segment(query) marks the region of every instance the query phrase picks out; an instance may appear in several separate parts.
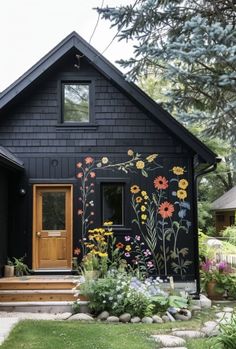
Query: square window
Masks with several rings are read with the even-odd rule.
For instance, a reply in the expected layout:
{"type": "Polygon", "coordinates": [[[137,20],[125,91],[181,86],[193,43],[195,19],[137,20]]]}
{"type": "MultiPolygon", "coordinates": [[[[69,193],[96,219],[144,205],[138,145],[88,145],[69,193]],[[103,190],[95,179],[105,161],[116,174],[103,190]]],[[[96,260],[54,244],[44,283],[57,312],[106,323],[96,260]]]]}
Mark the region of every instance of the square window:
{"type": "Polygon", "coordinates": [[[79,83],[74,82],[70,83],[63,83],[62,88],[63,86],[63,123],[89,123],[90,119],[90,109],[89,105],[90,95],[90,85],[87,83],[79,83]]]}
{"type": "Polygon", "coordinates": [[[122,183],[103,183],[101,192],[102,194],[102,221],[103,223],[107,221],[112,221],[114,226],[124,226],[124,184],[122,183]]]}

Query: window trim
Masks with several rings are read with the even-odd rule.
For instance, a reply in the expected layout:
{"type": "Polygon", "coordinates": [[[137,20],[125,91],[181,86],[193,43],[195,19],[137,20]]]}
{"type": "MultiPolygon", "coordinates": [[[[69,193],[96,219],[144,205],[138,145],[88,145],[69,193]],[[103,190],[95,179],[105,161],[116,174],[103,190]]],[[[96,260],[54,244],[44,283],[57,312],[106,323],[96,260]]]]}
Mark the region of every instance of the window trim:
{"type": "Polygon", "coordinates": [[[102,185],[105,184],[111,184],[118,183],[123,184],[123,212],[124,216],[123,219],[123,225],[112,225],[113,231],[120,231],[125,233],[131,229],[131,224],[130,205],[128,204],[129,200],[129,196],[130,178],[121,178],[123,177],[117,178],[107,177],[101,178],[103,177],[97,177],[96,180],[96,202],[99,203],[97,210],[97,222],[99,226],[103,226],[102,217],[103,212],[102,209],[102,185]]]}
{"type": "Polygon", "coordinates": [[[69,126],[75,127],[73,126],[80,127],[84,127],[89,126],[87,127],[95,126],[94,121],[95,120],[94,111],[95,96],[94,87],[94,79],[88,77],[84,78],[73,77],[72,75],[69,75],[65,74],[67,75],[62,75],[58,81],[58,85],[59,113],[58,121],[59,125],[57,126],[71,127],[69,126]],[[84,84],[89,86],[89,121],[87,122],[69,121],[64,121],[64,86],[67,84],[84,84]]]}

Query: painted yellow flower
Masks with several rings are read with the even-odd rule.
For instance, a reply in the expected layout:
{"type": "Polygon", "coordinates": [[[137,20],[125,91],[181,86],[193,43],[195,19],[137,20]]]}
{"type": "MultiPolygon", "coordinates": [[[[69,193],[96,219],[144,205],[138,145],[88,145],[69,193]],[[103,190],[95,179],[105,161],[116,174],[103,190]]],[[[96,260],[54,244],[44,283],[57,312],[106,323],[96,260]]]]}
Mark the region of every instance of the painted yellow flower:
{"type": "Polygon", "coordinates": [[[97,254],[101,257],[106,257],[109,255],[105,252],[100,252],[97,254]]]}
{"type": "Polygon", "coordinates": [[[109,236],[113,235],[113,232],[112,231],[108,231],[104,233],[104,236],[109,236]]]}
{"type": "Polygon", "coordinates": [[[142,220],[146,220],[147,219],[147,215],[146,214],[142,214],[141,217],[142,220]]]}
{"type": "Polygon", "coordinates": [[[173,173],[177,175],[183,175],[184,173],[184,168],[183,167],[175,166],[172,168],[173,173]]]}
{"type": "Polygon", "coordinates": [[[113,222],[111,221],[106,221],[108,222],[104,222],[103,225],[105,226],[109,226],[113,225],[113,222]]]}
{"type": "Polygon", "coordinates": [[[152,154],[147,157],[146,158],[146,159],[149,163],[155,160],[158,155],[159,154],[152,154]]]}
{"type": "Polygon", "coordinates": [[[129,252],[130,250],[131,252],[132,247],[131,249],[131,245],[126,245],[125,250],[129,252]]]}
{"type": "Polygon", "coordinates": [[[179,188],[184,189],[186,189],[187,188],[189,184],[187,180],[185,179],[181,179],[178,184],[179,188]]]}
{"type": "Polygon", "coordinates": [[[143,199],[141,198],[143,197],[139,196],[136,198],[136,203],[141,203],[143,199]]]}
{"type": "Polygon", "coordinates": [[[102,165],[103,164],[107,164],[109,160],[107,157],[103,157],[101,160],[102,165]]]}
{"type": "Polygon", "coordinates": [[[129,149],[127,153],[129,157],[130,156],[133,156],[134,155],[134,151],[131,149],[129,149]]]}
{"type": "Polygon", "coordinates": [[[181,189],[177,191],[177,197],[182,200],[184,200],[187,196],[187,192],[184,190],[181,189]]]}
{"type": "Polygon", "coordinates": [[[147,192],[145,191],[141,191],[141,195],[143,196],[147,196],[147,192]]]}
{"type": "Polygon", "coordinates": [[[148,196],[147,195],[143,197],[145,198],[143,199],[148,200],[148,196]]]}
{"type": "Polygon", "coordinates": [[[146,208],[143,204],[141,207],[141,211],[144,212],[146,211],[146,208]]]}
{"type": "Polygon", "coordinates": [[[136,162],[136,168],[138,169],[142,169],[146,166],[145,165],[144,161],[140,160],[136,162]]]}
{"type": "Polygon", "coordinates": [[[140,190],[139,186],[135,185],[133,185],[130,190],[132,192],[130,193],[136,194],[140,192],[140,190]]]}

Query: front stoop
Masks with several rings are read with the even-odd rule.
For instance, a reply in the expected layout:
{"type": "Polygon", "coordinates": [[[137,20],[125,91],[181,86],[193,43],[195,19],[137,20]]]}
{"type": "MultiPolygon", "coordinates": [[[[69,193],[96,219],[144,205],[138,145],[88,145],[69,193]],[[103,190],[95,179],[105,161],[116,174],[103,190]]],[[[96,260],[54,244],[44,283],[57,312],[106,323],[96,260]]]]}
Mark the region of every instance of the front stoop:
{"type": "MultiPolygon", "coordinates": [[[[0,279],[0,311],[36,312],[41,312],[58,313],[71,311],[73,302],[77,300],[78,296],[75,296],[76,291],[74,290],[75,284],[79,281],[77,277],[65,275],[56,276],[54,275],[48,276],[43,275],[41,276],[30,276],[7,278],[0,279]]],[[[81,307],[87,303],[83,297],[79,297],[81,302],[81,307]]]]}

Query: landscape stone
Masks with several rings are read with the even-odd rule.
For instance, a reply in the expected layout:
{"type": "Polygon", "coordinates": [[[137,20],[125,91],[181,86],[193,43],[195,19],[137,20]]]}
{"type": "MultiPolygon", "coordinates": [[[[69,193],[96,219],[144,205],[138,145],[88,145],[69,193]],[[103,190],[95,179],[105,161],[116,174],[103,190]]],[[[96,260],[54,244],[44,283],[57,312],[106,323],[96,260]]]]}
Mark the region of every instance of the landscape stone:
{"type": "Polygon", "coordinates": [[[179,313],[175,314],[175,319],[177,320],[186,321],[190,320],[192,316],[191,311],[190,311],[187,309],[182,309],[179,313]]]}
{"type": "Polygon", "coordinates": [[[219,326],[217,322],[213,321],[207,321],[202,328],[201,331],[202,332],[207,336],[209,337],[216,336],[220,333],[219,328],[219,326]]]}
{"type": "Polygon", "coordinates": [[[177,347],[182,346],[186,344],[186,341],[182,338],[177,337],[172,335],[152,335],[151,337],[157,342],[161,344],[162,346],[167,347],[177,347]]]}
{"type": "Polygon", "coordinates": [[[119,318],[115,316],[110,316],[107,318],[107,322],[114,323],[115,323],[119,322],[119,318]]]}
{"type": "Polygon", "coordinates": [[[224,307],[223,309],[223,313],[224,312],[232,313],[234,310],[234,308],[230,307],[224,307]]]}
{"type": "Polygon", "coordinates": [[[150,317],[145,317],[143,318],[142,319],[142,323],[150,324],[153,323],[153,319],[150,317]]]}
{"type": "Polygon", "coordinates": [[[169,319],[171,322],[175,322],[176,321],[174,317],[173,317],[167,310],[166,315],[169,319]]]}
{"type": "Polygon", "coordinates": [[[132,323],[137,323],[141,322],[141,319],[138,317],[132,317],[130,321],[132,323]]]}
{"type": "Polygon", "coordinates": [[[206,309],[211,308],[212,304],[212,301],[204,295],[201,294],[200,297],[200,304],[201,308],[206,309]]]}
{"type": "Polygon", "coordinates": [[[172,332],[172,335],[183,338],[201,338],[205,336],[206,335],[202,332],[193,330],[177,330],[172,332]]]}
{"type": "Polygon", "coordinates": [[[66,320],[72,316],[73,314],[70,312],[67,312],[63,313],[59,313],[55,314],[55,320],[66,320]]]}
{"type": "Polygon", "coordinates": [[[110,314],[106,311],[104,311],[98,315],[97,319],[103,321],[107,320],[107,319],[109,316],[110,314]]]}
{"type": "Polygon", "coordinates": [[[200,306],[195,305],[194,304],[191,308],[192,315],[198,314],[202,309],[200,306]]]}
{"type": "Polygon", "coordinates": [[[67,320],[71,321],[69,320],[85,321],[94,321],[94,318],[90,315],[83,313],[78,313],[73,315],[67,320]]]}
{"type": "Polygon", "coordinates": [[[163,315],[162,318],[163,321],[166,322],[170,322],[170,320],[168,316],[167,315],[163,315]]]}
{"type": "Polygon", "coordinates": [[[163,321],[161,317],[157,315],[153,315],[152,318],[154,323],[163,323],[163,321]]]}
{"type": "Polygon", "coordinates": [[[159,348],[162,349],[188,349],[185,347],[161,347],[163,348],[159,348]]]}
{"type": "Polygon", "coordinates": [[[131,319],[131,315],[129,313],[126,313],[122,314],[119,318],[120,322],[124,323],[128,323],[131,319]]]}
{"type": "Polygon", "coordinates": [[[224,323],[228,323],[230,322],[232,317],[232,313],[230,312],[218,312],[220,313],[216,313],[216,317],[218,322],[224,323]]]}

